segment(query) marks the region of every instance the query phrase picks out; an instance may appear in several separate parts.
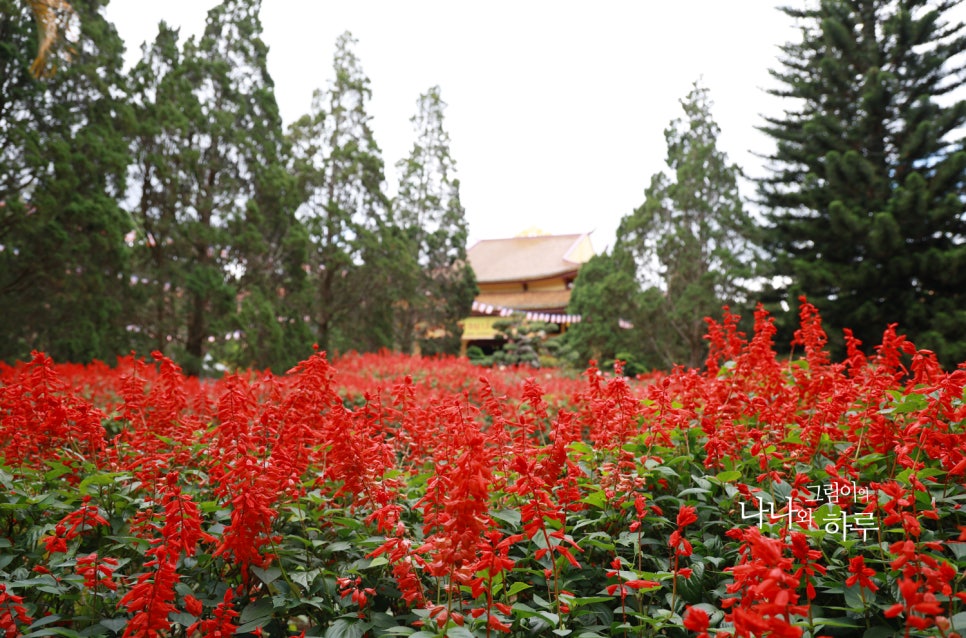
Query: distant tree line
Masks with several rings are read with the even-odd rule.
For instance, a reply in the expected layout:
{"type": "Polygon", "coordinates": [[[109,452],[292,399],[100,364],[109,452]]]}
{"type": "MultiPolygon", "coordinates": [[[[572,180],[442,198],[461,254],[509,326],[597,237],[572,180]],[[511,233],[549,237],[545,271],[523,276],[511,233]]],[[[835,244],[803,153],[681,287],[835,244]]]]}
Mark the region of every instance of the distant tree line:
{"type": "Polygon", "coordinates": [[[623,219],[615,246],[583,267],[573,290],[570,311],[584,317],[565,337],[574,360],[624,358],[646,367],[665,368],[675,365],[701,365],[705,352],[703,317],[720,315],[723,304],[747,316],[759,300],[776,318],[778,348],[791,344],[801,295],[819,308],[834,353],[844,353],[843,329],[848,328],[869,348],[879,344],[884,330],[893,323],[919,347],[934,351],[948,368],[966,360],[966,149],[964,145],[966,62],[966,32],[951,14],[958,0],[821,0],[782,9],[799,28],[799,40],[784,45],[770,92],[784,100],[783,114],[766,117],[760,129],[776,143],[753,202],[743,202],[737,191],[740,171],[717,147],[718,128],[713,121],[708,91],[698,85],[682,102],[685,116],[667,128],[667,169],[653,177],[641,206],[623,219]],[[633,323],[631,331],[618,328],[619,318],[633,323]]]}
{"type": "MultiPolygon", "coordinates": [[[[348,33],[337,39],[332,80],[314,95],[309,111],[286,129],[279,116],[259,21],[260,0],[227,0],[210,11],[203,35],[185,40],[163,23],[133,70],[122,69],[123,44],[95,0],[49,3],[0,0],[0,358],[10,361],[40,348],[61,361],[109,360],[119,353],[160,350],[196,373],[208,362],[282,370],[304,357],[314,343],[329,351],[392,349],[410,352],[453,353],[459,347],[459,319],[467,314],[477,286],[466,262],[467,227],[437,86],[417,100],[412,153],[396,164],[400,182],[396,197],[386,195],[385,164],[366,115],[371,89],[348,33]]],[[[621,358],[634,362],[628,369],[700,366],[706,353],[704,316],[718,316],[724,304],[746,316],[761,301],[777,320],[779,348],[791,343],[800,295],[819,307],[834,350],[841,354],[845,327],[870,348],[890,323],[951,367],[966,359],[966,154],[965,143],[966,32],[952,16],[958,0],[817,0],[783,10],[799,29],[798,38],[782,47],[770,92],[784,100],[783,113],[765,117],[760,128],[775,144],[751,202],[739,195],[742,171],[720,151],[709,91],[697,83],[682,101],[683,116],[668,125],[666,169],[651,178],[640,207],[623,218],[614,247],[586,264],[576,282],[569,311],[584,318],[562,336],[557,351],[577,364],[621,358]]]]}
{"type": "Polygon", "coordinates": [[[210,10],[202,36],[185,39],[163,22],[131,71],[123,70],[123,41],[101,13],[101,0],[73,0],[61,15],[60,44],[54,47],[36,32],[41,18],[30,1],[0,0],[0,308],[0,359],[11,361],[42,349],[59,361],[112,360],[115,355],[160,350],[197,374],[209,363],[283,371],[311,353],[312,345],[331,351],[392,349],[436,353],[459,351],[459,319],[468,313],[477,285],[466,260],[467,226],[443,117],[445,105],[436,86],[418,99],[412,153],[399,162],[399,196],[387,196],[384,161],[366,113],[372,90],[347,32],[337,40],[332,81],[315,93],[309,112],[286,130],[279,115],[259,18],[260,0],[227,0],[210,10]],[[38,73],[38,60],[53,72],[38,73]]]}

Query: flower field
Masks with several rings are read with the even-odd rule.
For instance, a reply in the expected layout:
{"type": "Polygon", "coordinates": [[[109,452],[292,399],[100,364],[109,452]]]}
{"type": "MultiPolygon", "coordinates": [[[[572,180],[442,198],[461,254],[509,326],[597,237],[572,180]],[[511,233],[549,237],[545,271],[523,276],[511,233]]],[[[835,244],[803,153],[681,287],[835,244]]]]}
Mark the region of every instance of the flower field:
{"type": "Polygon", "coordinates": [[[943,372],[932,357],[889,329],[872,357],[852,345],[844,362],[831,361],[816,309],[803,302],[793,358],[776,357],[771,319],[759,309],[752,335],[739,334],[734,315],[708,325],[711,350],[706,368],[632,380],[593,367],[572,378],[551,370],[485,370],[458,359],[417,359],[391,354],[346,356],[331,362],[319,352],[282,377],[250,372],[208,381],[187,377],[170,360],[121,358],[116,365],[60,365],[41,354],[18,366],[0,368],[0,627],[5,636],[392,636],[574,636],[861,636],[956,636],[966,631],[966,402],[966,368],[943,372]]]}

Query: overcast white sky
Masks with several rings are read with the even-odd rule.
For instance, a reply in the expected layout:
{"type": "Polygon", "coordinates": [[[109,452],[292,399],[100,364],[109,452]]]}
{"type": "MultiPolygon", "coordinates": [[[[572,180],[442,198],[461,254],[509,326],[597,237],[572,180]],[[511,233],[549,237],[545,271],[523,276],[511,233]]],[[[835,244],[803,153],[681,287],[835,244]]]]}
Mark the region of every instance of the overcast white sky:
{"type": "MultiPolygon", "coordinates": [[[[470,228],[470,241],[511,236],[533,225],[551,233],[590,232],[598,252],[612,244],[619,220],[640,205],[652,174],[662,169],[665,155],[663,132],[671,119],[682,116],[679,102],[698,78],[711,90],[715,118],[722,130],[719,146],[750,175],[761,175],[761,161],[753,154],[770,151],[770,141],[755,130],[763,113],[778,114],[784,106],[761,89],[772,85],[767,69],[777,67],[778,45],[797,37],[792,23],[771,0],[584,0],[489,0],[485,2],[438,0],[263,0],[262,20],[277,97],[286,126],[308,110],[313,90],[329,85],[335,37],[348,29],[359,40],[356,50],[374,92],[369,109],[376,138],[383,152],[391,194],[395,188],[395,162],[407,156],[414,138],[410,121],[419,95],[437,83],[448,106],[445,116],[470,228]]],[[[203,31],[206,14],[217,0],[111,0],[106,13],[128,45],[129,63],[140,57],[140,43],[153,39],[160,19],[182,27],[182,37],[203,31]]]]}

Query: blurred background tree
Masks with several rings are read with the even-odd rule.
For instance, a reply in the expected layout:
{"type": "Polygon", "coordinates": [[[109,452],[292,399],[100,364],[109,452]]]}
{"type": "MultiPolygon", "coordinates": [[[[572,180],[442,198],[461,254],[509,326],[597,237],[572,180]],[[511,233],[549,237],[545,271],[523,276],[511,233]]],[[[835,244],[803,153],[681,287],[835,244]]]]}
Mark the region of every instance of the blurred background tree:
{"type": "Polygon", "coordinates": [[[701,367],[706,351],[704,318],[719,315],[723,305],[740,305],[748,302],[747,286],[754,276],[754,224],[744,207],[738,188],[739,170],[716,145],[720,131],[712,116],[712,103],[707,89],[697,84],[681,103],[686,117],[672,121],[665,131],[667,147],[667,171],[655,174],[645,192],[645,201],[634,213],[621,219],[616,251],[625,251],[633,257],[638,278],[645,289],[639,303],[639,312],[633,317],[634,329],[645,352],[644,361],[659,361],[665,369],[677,365],[701,367]]]}
{"type": "Polygon", "coordinates": [[[334,79],[328,90],[315,92],[311,110],[290,128],[295,172],[301,191],[299,217],[306,229],[311,243],[307,262],[313,301],[310,314],[320,348],[342,352],[349,349],[374,350],[393,345],[393,312],[397,299],[406,297],[416,264],[406,246],[385,191],[385,176],[382,155],[371,128],[367,107],[371,94],[370,82],[353,50],[356,40],[346,32],[337,41],[334,62],[334,79]]]}
{"type": "Polygon", "coordinates": [[[401,175],[398,192],[393,204],[410,259],[416,264],[405,295],[397,303],[395,312],[396,348],[404,352],[419,352],[425,354],[458,354],[460,347],[459,320],[469,315],[477,289],[475,277],[466,257],[468,226],[461,201],[455,162],[451,156],[449,136],[444,127],[444,104],[437,85],[419,97],[417,112],[411,120],[416,131],[416,140],[408,158],[397,163],[401,175]]]}
{"type": "Polygon", "coordinates": [[[6,360],[27,357],[32,349],[41,349],[61,361],[85,361],[95,358],[109,359],[127,349],[128,251],[123,239],[134,224],[121,206],[129,160],[126,137],[132,122],[122,70],[123,43],[112,25],[101,16],[97,0],[77,0],[68,13],[60,3],[51,3],[47,13],[35,14],[31,3],[0,0],[0,121],[0,229],[0,302],[5,310],[0,315],[0,357],[6,360]],[[60,39],[64,23],[70,23],[70,40],[60,39]],[[38,45],[37,23],[43,26],[38,45]]]}
{"type": "MultiPolygon", "coordinates": [[[[573,288],[567,312],[581,317],[581,321],[570,325],[563,337],[566,358],[579,368],[587,365],[592,359],[602,365],[605,361],[614,359],[617,353],[637,353],[639,358],[644,352],[639,334],[629,328],[622,320],[631,322],[638,317],[641,305],[641,287],[636,278],[636,266],[632,256],[621,244],[609,251],[596,255],[581,267],[573,288]]],[[[658,367],[661,362],[655,358],[651,363],[658,367]]]]}
{"type": "MultiPolygon", "coordinates": [[[[966,104],[959,90],[966,81],[966,34],[961,23],[950,21],[956,1],[923,2],[916,0],[823,0],[814,8],[787,7],[783,11],[800,23],[800,41],[785,44],[780,67],[772,73],[780,85],[771,92],[788,100],[783,116],[767,118],[762,130],[776,142],[769,176],[759,182],[759,196],[769,223],[765,246],[773,258],[771,304],[795,308],[800,294],[818,307],[837,353],[842,353],[841,328],[850,327],[865,344],[876,344],[887,324],[894,323],[920,347],[933,349],[947,366],[966,360],[966,206],[964,202],[966,104]]],[[[793,315],[782,326],[785,343],[795,324],[793,315]]]]}

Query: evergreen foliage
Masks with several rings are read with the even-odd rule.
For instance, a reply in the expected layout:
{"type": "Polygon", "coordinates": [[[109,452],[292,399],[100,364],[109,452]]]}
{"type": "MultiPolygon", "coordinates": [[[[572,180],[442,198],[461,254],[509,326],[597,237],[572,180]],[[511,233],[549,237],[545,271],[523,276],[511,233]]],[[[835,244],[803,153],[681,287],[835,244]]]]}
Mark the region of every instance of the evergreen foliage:
{"type": "Polygon", "coordinates": [[[396,347],[405,352],[419,351],[425,354],[455,354],[459,352],[461,329],[458,322],[469,313],[477,290],[475,277],[466,259],[468,228],[460,198],[455,162],[450,155],[448,134],[444,127],[444,108],[439,87],[435,86],[419,97],[417,114],[411,119],[416,132],[416,140],[408,159],[396,163],[402,174],[394,208],[410,257],[416,264],[407,297],[396,306],[396,347]]]}
{"type": "MultiPolygon", "coordinates": [[[[120,353],[160,350],[196,374],[209,362],[282,371],[306,356],[313,342],[332,352],[388,348],[428,354],[457,352],[461,318],[469,312],[477,283],[466,261],[467,228],[438,86],[420,97],[413,121],[416,137],[411,154],[398,163],[401,187],[394,203],[386,196],[384,163],[367,114],[372,91],[348,32],[337,40],[333,81],[314,96],[310,111],[283,133],[259,17],[262,0],[225,0],[210,10],[203,35],[186,41],[164,24],[127,77],[122,71],[123,42],[102,15],[102,0],[49,4],[0,0],[0,304],[0,358],[10,362],[39,348],[63,361],[111,360],[120,353]],[[55,25],[58,38],[44,49],[48,25],[55,25]]],[[[758,187],[768,226],[758,235],[738,196],[739,170],[719,151],[708,91],[698,86],[681,102],[686,113],[667,128],[667,171],[653,176],[642,206],[622,221],[617,246],[586,264],[573,290],[570,312],[584,316],[561,341],[584,362],[630,356],[650,367],[700,366],[704,359],[704,317],[750,300],[744,285],[763,274],[769,303],[795,305],[802,294],[820,307],[835,347],[844,326],[870,344],[890,322],[950,366],[966,358],[966,207],[964,203],[966,100],[958,99],[966,79],[966,32],[952,17],[955,0],[818,0],[804,8],[783,9],[801,28],[801,39],[784,46],[773,93],[786,99],[787,109],[761,127],[777,144],[758,187]],[[769,253],[769,272],[755,272],[752,239],[769,253]]],[[[775,341],[786,344],[793,336],[789,327],[775,341]]]]}
{"type": "Polygon", "coordinates": [[[59,68],[51,79],[37,80],[29,71],[36,49],[34,17],[26,4],[4,0],[0,4],[0,114],[4,123],[0,128],[0,302],[5,310],[0,315],[0,356],[8,360],[27,357],[34,348],[65,360],[111,359],[125,349],[126,260],[124,237],[131,227],[130,218],[120,207],[128,161],[125,129],[130,123],[130,111],[124,99],[125,87],[121,71],[123,44],[112,25],[100,16],[100,1],[86,0],[75,1],[70,44],[50,51],[46,62],[59,68]]]}
{"type": "MultiPolygon", "coordinates": [[[[640,346],[640,335],[621,327],[620,319],[630,320],[638,316],[641,292],[640,285],[636,278],[636,266],[629,252],[618,246],[610,251],[596,255],[582,266],[573,287],[567,313],[580,315],[582,320],[570,326],[565,335],[567,347],[573,354],[574,364],[576,368],[586,367],[591,360],[599,362],[615,359],[617,353],[626,352],[644,353],[640,346]]],[[[653,365],[660,365],[660,361],[653,361],[653,365]]]]}
{"type": "Polygon", "coordinates": [[[324,350],[374,350],[392,345],[393,303],[403,292],[415,266],[404,247],[401,230],[395,225],[385,187],[384,165],[380,149],[374,138],[367,109],[371,95],[370,82],[352,48],[357,41],[348,32],[337,39],[334,61],[334,77],[327,91],[316,90],[310,113],[301,117],[289,130],[301,198],[299,216],[311,241],[308,257],[312,304],[310,313],[318,345],[324,350]]]}
{"type": "Polygon", "coordinates": [[[200,47],[205,59],[218,61],[214,74],[227,98],[216,101],[228,107],[213,116],[224,123],[223,138],[230,141],[225,151],[226,158],[235,158],[235,178],[239,186],[234,209],[227,222],[229,274],[238,294],[236,309],[226,327],[239,337],[237,350],[223,353],[223,359],[236,366],[288,370],[311,352],[312,334],[305,316],[308,305],[307,277],[303,268],[308,248],[308,238],[294,215],[299,202],[296,180],[289,167],[290,150],[275,97],[273,81],[267,69],[268,48],[261,39],[260,0],[225,1],[212,12],[220,15],[216,21],[209,18],[209,26],[200,47]]]}
{"type": "Polygon", "coordinates": [[[723,305],[744,302],[746,293],[743,287],[753,274],[751,242],[755,227],[744,209],[738,190],[739,170],[717,146],[719,129],[712,116],[709,92],[697,84],[682,102],[686,118],[673,121],[665,131],[668,171],[655,174],[646,190],[644,204],[620,222],[617,251],[626,251],[635,258],[640,281],[647,286],[633,322],[646,351],[643,359],[649,362],[657,360],[666,368],[676,365],[701,367],[706,353],[704,318],[719,314],[723,305]]]}
{"type": "Polygon", "coordinates": [[[133,72],[133,101],[138,111],[134,175],[139,198],[135,214],[139,224],[137,277],[149,293],[143,299],[145,312],[139,324],[150,347],[164,352],[174,346],[189,371],[198,372],[209,351],[230,365],[285,370],[307,352],[311,337],[302,320],[303,244],[295,216],[295,180],[286,172],[287,147],[267,65],[267,48],[260,38],[259,0],[227,0],[209,11],[206,29],[199,42],[192,39],[179,48],[177,33],[162,23],[157,38],[133,72]]]}
{"type": "Polygon", "coordinates": [[[548,340],[548,336],[560,330],[556,324],[537,320],[526,319],[523,315],[518,314],[494,322],[493,326],[504,342],[500,349],[493,353],[489,363],[494,365],[511,366],[525,366],[537,369],[541,368],[544,360],[551,360],[560,348],[556,340],[548,340]]]}
{"type": "Polygon", "coordinates": [[[962,327],[966,322],[966,217],[963,188],[966,165],[962,131],[966,120],[966,101],[955,98],[966,79],[966,37],[962,24],[948,22],[956,1],[925,2],[910,0],[824,0],[812,9],[785,8],[784,12],[801,23],[801,40],[784,45],[781,67],[772,73],[781,85],[772,91],[790,103],[782,116],[768,118],[762,130],[776,141],[769,177],[760,182],[760,199],[767,208],[769,225],[765,246],[774,257],[776,286],[772,299],[795,307],[800,294],[820,308],[834,343],[842,350],[841,329],[849,326],[864,343],[872,344],[890,322],[950,365],[966,358],[962,327]]]}
{"type": "Polygon", "coordinates": [[[162,22],[153,43],[142,47],[142,59],[131,72],[131,101],[136,114],[131,146],[134,161],[130,170],[132,214],[137,223],[137,232],[133,242],[135,292],[138,300],[138,311],[132,322],[137,328],[137,350],[156,350],[183,359],[188,307],[183,287],[188,277],[192,253],[191,223],[192,177],[199,170],[200,150],[191,146],[191,140],[200,137],[201,109],[178,39],[178,33],[162,22]]]}

